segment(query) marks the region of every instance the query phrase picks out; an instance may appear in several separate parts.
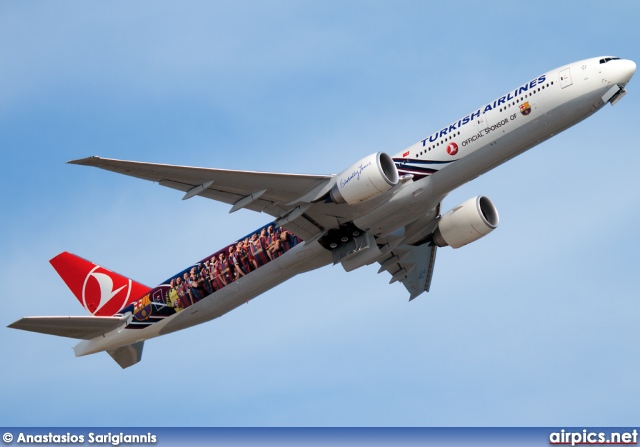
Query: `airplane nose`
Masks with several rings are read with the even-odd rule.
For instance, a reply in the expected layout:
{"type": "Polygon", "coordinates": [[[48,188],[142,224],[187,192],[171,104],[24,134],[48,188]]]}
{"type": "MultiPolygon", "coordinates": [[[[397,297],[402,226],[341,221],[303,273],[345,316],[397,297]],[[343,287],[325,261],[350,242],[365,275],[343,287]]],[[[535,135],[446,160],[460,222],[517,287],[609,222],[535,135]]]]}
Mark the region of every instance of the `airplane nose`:
{"type": "Polygon", "coordinates": [[[634,74],[636,70],[636,62],[629,60],[619,60],[618,63],[618,67],[617,69],[620,76],[623,84],[626,84],[631,78],[634,74]]]}

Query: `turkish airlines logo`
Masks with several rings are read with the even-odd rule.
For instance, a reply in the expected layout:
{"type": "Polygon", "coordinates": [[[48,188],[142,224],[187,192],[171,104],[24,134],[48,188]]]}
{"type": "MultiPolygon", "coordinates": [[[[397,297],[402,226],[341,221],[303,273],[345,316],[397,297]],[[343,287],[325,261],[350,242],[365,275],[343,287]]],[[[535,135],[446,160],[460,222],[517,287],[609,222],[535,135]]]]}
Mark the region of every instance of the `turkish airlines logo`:
{"type": "Polygon", "coordinates": [[[112,272],[99,266],[95,266],[87,275],[84,281],[82,292],[82,304],[90,313],[96,316],[109,316],[113,315],[123,308],[128,301],[131,291],[131,279],[122,278],[117,275],[111,275],[112,272]]]}
{"type": "Polygon", "coordinates": [[[454,142],[450,142],[446,149],[446,150],[449,155],[453,156],[457,154],[458,152],[458,145],[454,142]]]}

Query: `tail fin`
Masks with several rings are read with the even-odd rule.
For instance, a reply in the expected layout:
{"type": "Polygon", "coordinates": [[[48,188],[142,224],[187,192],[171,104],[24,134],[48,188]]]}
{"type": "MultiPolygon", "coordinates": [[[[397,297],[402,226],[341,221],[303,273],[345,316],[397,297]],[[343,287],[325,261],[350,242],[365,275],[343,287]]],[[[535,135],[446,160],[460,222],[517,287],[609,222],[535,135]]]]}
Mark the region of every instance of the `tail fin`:
{"type": "Polygon", "coordinates": [[[145,294],[151,292],[150,288],[68,252],[64,252],[49,260],[51,264],[86,310],[94,316],[112,316],[120,310],[145,294]]]}

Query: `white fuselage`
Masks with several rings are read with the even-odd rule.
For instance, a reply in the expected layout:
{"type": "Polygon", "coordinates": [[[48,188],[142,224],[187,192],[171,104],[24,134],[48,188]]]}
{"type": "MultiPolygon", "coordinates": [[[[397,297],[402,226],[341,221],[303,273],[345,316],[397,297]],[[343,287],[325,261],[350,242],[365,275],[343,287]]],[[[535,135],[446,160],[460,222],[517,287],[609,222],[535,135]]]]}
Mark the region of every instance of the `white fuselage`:
{"type": "MultiPolygon", "coordinates": [[[[400,183],[375,201],[375,206],[355,218],[352,223],[375,236],[383,236],[401,228],[410,229],[403,234],[406,240],[415,239],[421,226],[412,224],[432,212],[449,192],[586,118],[604,106],[615,92],[625,86],[635,71],[635,65],[632,61],[616,59],[601,63],[606,58],[594,58],[563,66],[532,79],[493,101],[475,109],[459,120],[435,131],[427,137],[393,156],[401,176],[412,174],[414,179],[400,183]]],[[[297,274],[332,263],[332,254],[320,245],[316,238],[298,244],[282,256],[178,313],[143,329],[129,330],[125,326],[95,339],[81,342],[74,348],[77,356],[115,348],[169,333],[216,318],[224,314],[297,274]]]]}

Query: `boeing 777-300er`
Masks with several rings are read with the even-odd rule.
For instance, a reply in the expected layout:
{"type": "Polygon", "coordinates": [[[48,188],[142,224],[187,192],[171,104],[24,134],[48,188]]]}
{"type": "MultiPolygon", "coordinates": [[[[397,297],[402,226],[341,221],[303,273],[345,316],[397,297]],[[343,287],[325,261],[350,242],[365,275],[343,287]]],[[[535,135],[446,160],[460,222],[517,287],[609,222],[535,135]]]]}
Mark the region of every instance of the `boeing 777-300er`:
{"type": "Polygon", "coordinates": [[[494,230],[499,222],[498,212],[488,197],[476,196],[442,214],[441,202],[449,192],[592,115],[609,103],[614,106],[626,93],[625,88],[637,68],[635,62],[614,57],[598,57],[569,64],[530,79],[392,156],[379,152],[363,158],[336,175],[308,175],[229,170],[157,164],[92,157],[68,162],[77,165],[92,166],[158,183],[185,192],[183,200],[198,196],[229,203],[231,213],[243,208],[272,215],[276,220],[245,236],[151,288],[65,251],[49,261],[91,316],[24,317],[8,327],[80,339],[74,350],[77,357],[106,350],[123,369],[140,361],[144,341],[217,318],[297,274],[331,264],[341,264],[346,271],[379,262],[379,272],[391,274],[390,283],[401,281],[409,292],[409,301],[430,289],[437,247],[463,247],[494,230]]]}

